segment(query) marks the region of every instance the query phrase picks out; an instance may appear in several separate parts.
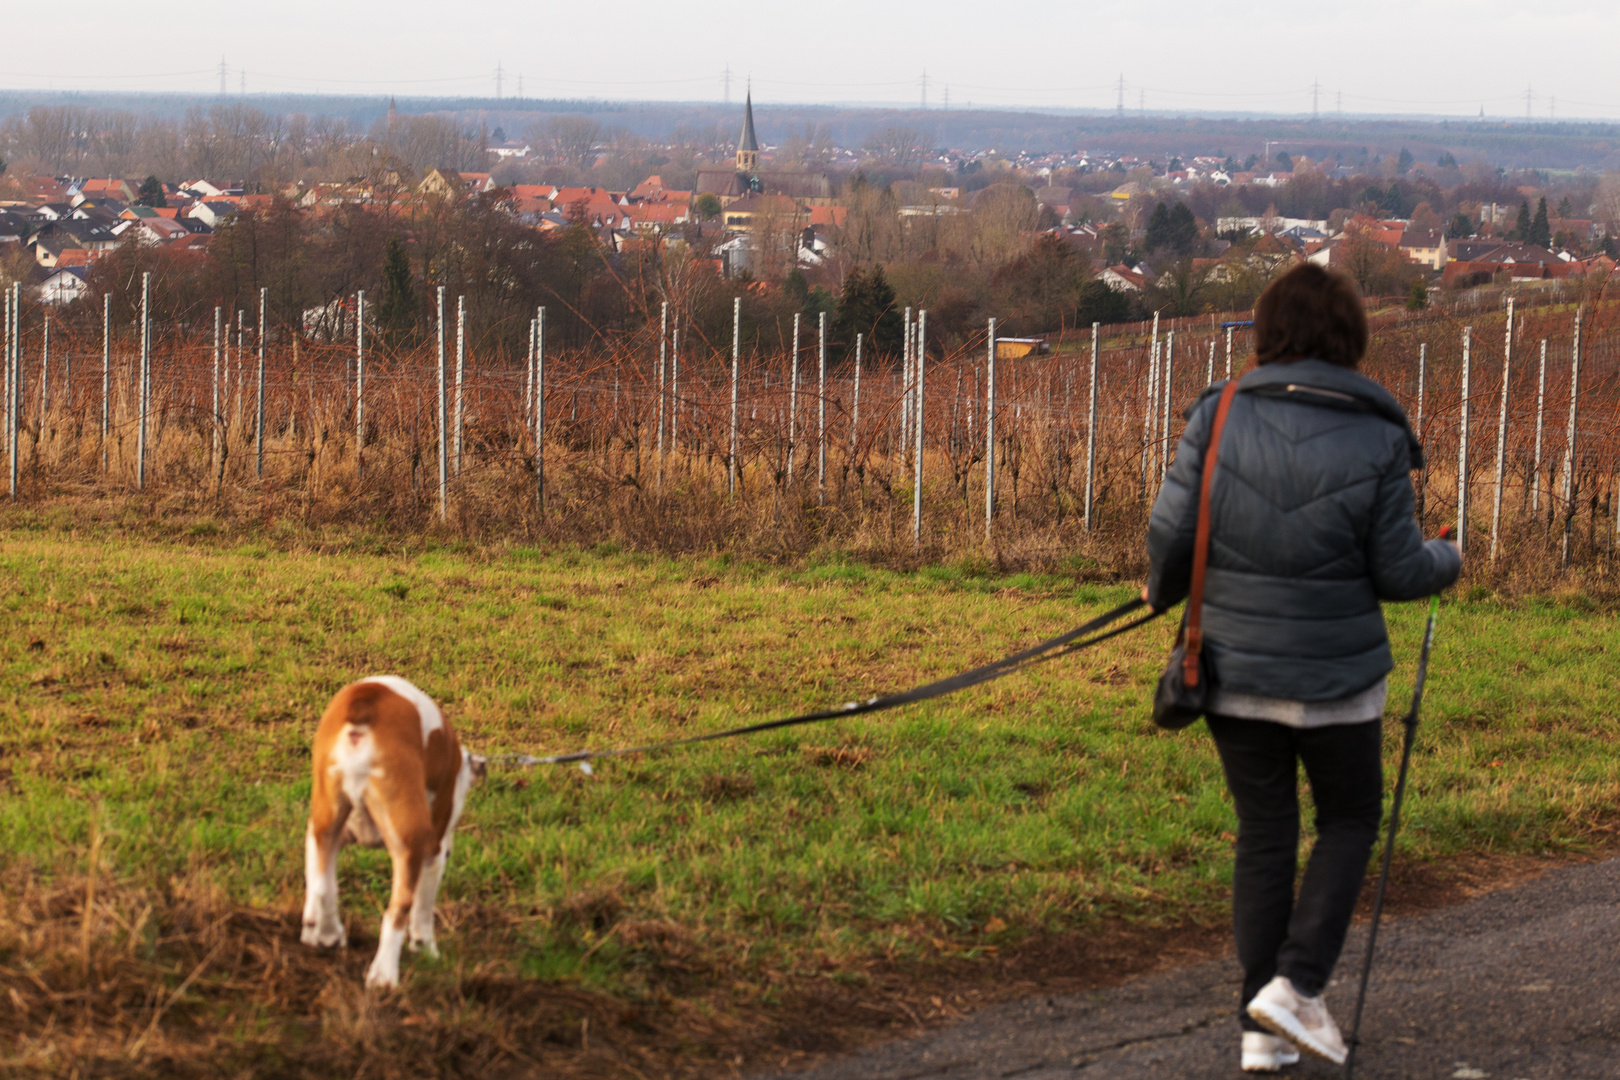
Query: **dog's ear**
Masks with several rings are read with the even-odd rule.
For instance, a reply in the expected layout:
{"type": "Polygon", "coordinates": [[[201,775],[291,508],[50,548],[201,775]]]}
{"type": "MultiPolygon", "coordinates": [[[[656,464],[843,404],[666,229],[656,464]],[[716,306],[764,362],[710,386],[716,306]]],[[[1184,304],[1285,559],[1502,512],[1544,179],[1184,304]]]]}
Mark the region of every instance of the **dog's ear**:
{"type": "Polygon", "coordinates": [[[487,758],[477,754],[469,754],[468,764],[475,781],[485,779],[487,775],[487,758]]]}

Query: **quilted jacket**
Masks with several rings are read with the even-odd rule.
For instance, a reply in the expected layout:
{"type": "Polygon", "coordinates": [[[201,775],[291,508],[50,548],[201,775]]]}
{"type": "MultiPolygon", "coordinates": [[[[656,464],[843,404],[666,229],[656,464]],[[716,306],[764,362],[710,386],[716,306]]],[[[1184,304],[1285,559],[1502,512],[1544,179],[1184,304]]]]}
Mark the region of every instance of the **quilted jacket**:
{"type": "MultiPolygon", "coordinates": [[[[1394,666],[1380,602],[1418,599],[1447,587],[1459,576],[1461,558],[1451,542],[1421,539],[1409,471],[1422,463],[1422,451],[1400,406],[1381,385],[1353,371],[1315,359],[1259,366],[1242,377],[1227,422],[1211,494],[1211,537],[1204,606],[1204,638],[1216,685],[1235,691],[1306,702],[1331,701],[1366,690],[1394,666]]],[[[1187,410],[1187,425],[1148,525],[1149,601],[1157,610],[1173,605],[1188,594],[1202,467],[1221,383],[1216,383],[1187,410]]]]}

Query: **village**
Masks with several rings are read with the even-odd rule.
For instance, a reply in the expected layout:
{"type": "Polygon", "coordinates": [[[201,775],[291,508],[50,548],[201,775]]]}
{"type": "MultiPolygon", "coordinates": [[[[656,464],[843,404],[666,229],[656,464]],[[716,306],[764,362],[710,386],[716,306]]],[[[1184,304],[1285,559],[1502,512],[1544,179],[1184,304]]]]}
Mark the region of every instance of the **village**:
{"type": "MultiPolygon", "coordinates": [[[[1242,308],[1280,271],[1303,260],[1346,270],[1369,295],[1393,295],[1421,307],[1430,291],[1551,282],[1613,269],[1615,249],[1600,190],[1574,185],[1579,206],[1537,179],[1460,165],[1449,152],[1426,164],[1402,149],[1398,160],[1317,159],[1264,146],[1267,155],[1170,157],[1162,162],[1081,150],[1049,154],[926,148],[915,131],[883,131],[857,150],[824,143],[815,156],[760,142],[750,95],[735,140],[690,168],[674,161],[628,188],[547,179],[584,180],[610,156],[588,140],[571,168],[528,141],[483,139],[488,172],[412,165],[391,154],[368,175],[277,184],[217,177],[87,177],[6,173],[0,185],[0,258],[46,305],[67,305],[91,293],[96,262],[130,244],[164,260],[206,260],[217,235],[241,218],[283,208],[312,229],[338,211],[359,209],[385,220],[414,248],[413,222],[438,208],[477,203],[532,234],[589,234],[608,262],[678,251],[725,282],[774,289],[790,279],[837,297],[852,267],[886,265],[901,302],[937,302],[966,288],[981,310],[993,305],[994,281],[1044,250],[1060,269],[1067,298],[1015,318],[1019,332],[1041,334],[1079,323],[1242,308]],[[904,266],[939,266],[932,296],[904,266]]],[[[391,106],[385,133],[405,124],[391,106]]],[[[313,296],[315,310],[339,299],[313,296]]]]}

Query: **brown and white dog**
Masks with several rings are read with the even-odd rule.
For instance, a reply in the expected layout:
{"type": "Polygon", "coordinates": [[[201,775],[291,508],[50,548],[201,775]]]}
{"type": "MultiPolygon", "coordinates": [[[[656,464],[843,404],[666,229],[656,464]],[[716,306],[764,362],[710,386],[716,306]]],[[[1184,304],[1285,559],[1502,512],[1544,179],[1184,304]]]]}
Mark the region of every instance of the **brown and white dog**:
{"type": "Polygon", "coordinates": [[[367,986],[392,987],[398,984],[400,952],[408,931],[411,947],[438,956],[434,936],[434,905],[451,845],[451,834],[463,810],[471,783],[485,775],[485,759],[463,749],[432,699],[402,677],[382,675],[347,685],[334,696],[320,721],[313,748],[313,782],[310,819],[306,837],[306,898],[301,939],[307,946],[342,947],[348,942],[339,911],[336,868],[338,852],[347,841],[388,849],[393,867],[392,895],[382,923],[379,948],[366,976],[367,986]]]}

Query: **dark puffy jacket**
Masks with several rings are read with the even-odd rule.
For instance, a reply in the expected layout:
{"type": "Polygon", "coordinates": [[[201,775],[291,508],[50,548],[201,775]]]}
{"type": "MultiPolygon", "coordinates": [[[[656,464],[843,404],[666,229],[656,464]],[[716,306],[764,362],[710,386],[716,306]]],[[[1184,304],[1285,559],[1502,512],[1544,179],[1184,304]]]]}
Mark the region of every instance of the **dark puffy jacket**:
{"type": "MultiPolygon", "coordinates": [[[[1213,483],[1210,550],[1204,606],[1204,644],[1217,684],[1230,690],[1306,702],[1335,700],[1367,689],[1390,671],[1393,664],[1380,600],[1416,600],[1455,582],[1461,559],[1449,541],[1423,541],[1416,519],[1409,471],[1421,464],[1421,449],[1399,405],[1382,386],[1353,371],[1315,359],[1261,366],[1242,377],[1227,422],[1213,483]]],[[[1221,383],[1215,384],[1187,412],[1188,424],[1151,515],[1149,601],[1160,610],[1184,599],[1189,590],[1201,471],[1221,383]]]]}

